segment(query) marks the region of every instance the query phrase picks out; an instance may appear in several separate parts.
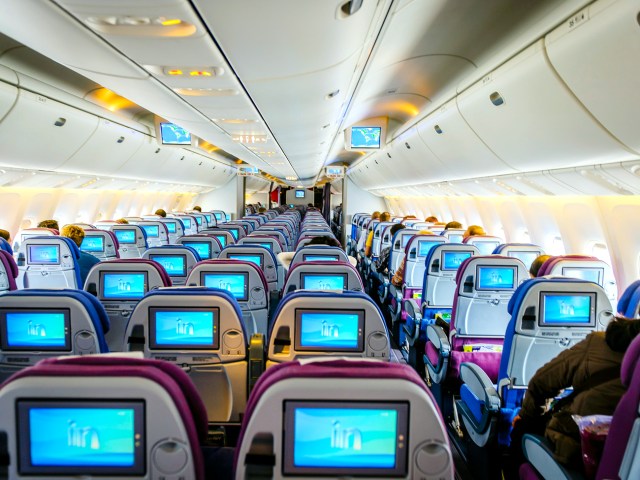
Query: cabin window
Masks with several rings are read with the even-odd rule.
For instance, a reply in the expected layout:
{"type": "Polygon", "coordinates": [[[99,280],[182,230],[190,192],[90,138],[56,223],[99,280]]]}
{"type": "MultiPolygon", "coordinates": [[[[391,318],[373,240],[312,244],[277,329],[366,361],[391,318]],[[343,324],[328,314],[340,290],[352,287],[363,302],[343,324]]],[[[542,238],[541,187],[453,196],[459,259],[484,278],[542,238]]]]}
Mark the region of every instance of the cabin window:
{"type": "Polygon", "coordinates": [[[592,246],[591,251],[591,255],[605,262],[609,265],[611,265],[611,259],[607,245],[603,243],[596,242],[592,246]]]}
{"type": "Polygon", "coordinates": [[[563,240],[560,236],[553,236],[550,243],[550,248],[547,249],[547,253],[554,256],[565,255],[565,248],[563,240]]]}

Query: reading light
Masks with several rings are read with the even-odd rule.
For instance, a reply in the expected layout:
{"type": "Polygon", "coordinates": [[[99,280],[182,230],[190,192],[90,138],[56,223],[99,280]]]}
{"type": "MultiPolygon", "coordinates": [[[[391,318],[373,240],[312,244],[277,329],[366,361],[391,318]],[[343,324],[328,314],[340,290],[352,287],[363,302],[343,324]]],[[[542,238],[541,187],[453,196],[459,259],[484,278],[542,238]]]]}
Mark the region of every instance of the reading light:
{"type": "Polygon", "coordinates": [[[209,77],[213,74],[211,72],[204,70],[194,70],[189,73],[190,76],[200,76],[209,77]]]}
{"type": "Polygon", "coordinates": [[[183,71],[179,69],[172,69],[167,71],[167,74],[170,75],[174,76],[183,75],[183,71]]]}
{"type": "Polygon", "coordinates": [[[160,20],[159,18],[161,25],[166,26],[173,26],[181,24],[183,22],[179,19],[172,19],[160,20]]]}
{"type": "Polygon", "coordinates": [[[122,136],[118,138],[117,143],[119,143],[119,144],[124,142],[125,138],[126,137],[122,136]]]}

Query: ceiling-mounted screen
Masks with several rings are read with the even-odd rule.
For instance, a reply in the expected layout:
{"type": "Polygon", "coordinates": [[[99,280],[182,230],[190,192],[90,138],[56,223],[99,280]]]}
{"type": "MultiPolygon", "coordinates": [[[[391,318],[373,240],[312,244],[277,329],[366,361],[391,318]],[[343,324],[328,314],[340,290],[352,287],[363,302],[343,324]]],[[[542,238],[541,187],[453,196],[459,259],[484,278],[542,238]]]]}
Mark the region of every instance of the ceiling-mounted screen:
{"type": "Polygon", "coordinates": [[[355,126],[351,128],[351,148],[358,149],[379,149],[381,145],[381,138],[382,128],[380,127],[355,126]]]}

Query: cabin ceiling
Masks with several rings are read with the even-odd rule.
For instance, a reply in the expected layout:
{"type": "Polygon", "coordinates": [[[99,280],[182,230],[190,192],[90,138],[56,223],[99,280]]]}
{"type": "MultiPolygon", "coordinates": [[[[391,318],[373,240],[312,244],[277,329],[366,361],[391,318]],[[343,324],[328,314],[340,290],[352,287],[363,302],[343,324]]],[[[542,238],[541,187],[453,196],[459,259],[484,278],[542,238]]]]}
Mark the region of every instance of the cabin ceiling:
{"type": "MultiPolygon", "coordinates": [[[[132,102],[121,110],[140,121],[150,121],[147,111],[176,122],[232,158],[238,158],[289,184],[310,186],[320,180],[323,166],[331,164],[354,164],[366,154],[344,150],[343,130],[352,124],[377,116],[389,119],[388,143],[471,84],[555,27],[559,23],[589,2],[582,0],[364,0],[360,9],[349,15],[347,0],[3,0],[0,31],[61,64],[46,67],[60,83],[59,88],[69,89],[94,102],[112,92],[132,102]]],[[[43,68],[25,55],[21,60],[26,68],[43,68]]]]}

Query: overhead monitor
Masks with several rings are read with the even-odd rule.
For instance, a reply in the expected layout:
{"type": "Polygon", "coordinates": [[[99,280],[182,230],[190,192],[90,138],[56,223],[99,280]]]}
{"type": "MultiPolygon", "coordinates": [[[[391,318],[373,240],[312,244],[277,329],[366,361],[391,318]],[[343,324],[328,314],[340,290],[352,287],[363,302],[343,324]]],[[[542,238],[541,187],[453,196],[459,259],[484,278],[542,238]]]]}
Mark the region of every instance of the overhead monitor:
{"type": "Polygon", "coordinates": [[[249,272],[231,272],[217,273],[201,272],[201,284],[207,287],[216,288],[228,291],[239,301],[248,301],[249,276],[249,272]]]}
{"type": "Polygon", "coordinates": [[[327,166],[325,169],[325,174],[327,177],[332,179],[343,178],[345,174],[345,167],[343,166],[327,166]]]}
{"type": "Polygon", "coordinates": [[[258,253],[254,253],[248,254],[229,254],[228,257],[229,259],[250,262],[255,264],[261,269],[263,268],[264,258],[263,254],[258,253]]]}
{"type": "Polygon", "coordinates": [[[85,236],[80,246],[80,250],[90,253],[101,253],[105,251],[104,244],[104,237],[101,235],[85,235],[85,236]]]}
{"type": "Polygon", "coordinates": [[[167,222],[163,222],[165,225],[167,229],[168,233],[176,233],[176,222],[172,222],[171,221],[167,222]]]}
{"type": "Polygon", "coordinates": [[[308,400],[304,401],[288,400],[284,402],[283,449],[283,474],[301,476],[310,475],[338,478],[377,477],[390,477],[401,478],[407,476],[407,447],[409,443],[409,402],[341,401],[308,400]]]}
{"type": "Polygon", "coordinates": [[[134,272],[124,271],[120,272],[112,271],[100,271],[99,279],[101,287],[99,294],[101,299],[105,300],[136,301],[143,297],[148,290],[148,279],[147,272],[134,272]]]}
{"type": "Polygon", "coordinates": [[[542,252],[536,251],[517,251],[513,250],[509,251],[507,255],[510,257],[516,258],[522,261],[527,268],[529,268],[533,262],[542,252]]]}
{"type": "Polygon", "coordinates": [[[596,293],[589,293],[540,292],[539,317],[539,326],[554,327],[569,327],[573,326],[594,327],[595,325],[596,293]]]}
{"type": "Polygon", "coordinates": [[[69,309],[58,309],[2,308],[0,312],[0,344],[5,351],[71,351],[70,314],[69,309]]]}
{"type": "Polygon", "coordinates": [[[119,243],[124,245],[129,244],[136,244],[136,229],[113,229],[114,232],[119,243]]]}
{"type": "Polygon", "coordinates": [[[595,283],[602,286],[603,284],[604,268],[598,267],[562,267],[562,275],[568,277],[577,278],[595,283]]]}
{"type": "Polygon", "coordinates": [[[32,265],[60,265],[60,247],[58,244],[48,245],[42,244],[40,245],[28,245],[27,254],[27,262],[32,265]]]}
{"type": "Polygon", "coordinates": [[[158,238],[159,236],[159,226],[157,225],[147,225],[141,224],[143,225],[140,225],[146,233],[146,234],[148,238],[158,238]]]}
{"type": "Polygon", "coordinates": [[[141,400],[89,400],[57,399],[53,400],[19,399],[17,403],[18,471],[23,476],[47,476],[52,475],[67,478],[94,476],[103,476],[111,478],[140,476],[145,474],[145,403],[141,400]]]}
{"type": "Polygon", "coordinates": [[[217,350],[219,346],[219,309],[215,307],[149,307],[149,348],[156,350],[217,350]]]}
{"type": "Polygon", "coordinates": [[[343,290],[347,289],[347,273],[313,273],[300,273],[301,288],[308,290],[343,290]]]}
{"type": "Polygon", "coordinates": [[[471,251],[442,251],[441,254],[441,270],[446,271],[457,271],[460,266],[464,261],[472,256],[473,252],[471,251]]]}
{"type": "Polygon", "coordinates": [[[340,351],[345,352],[363,352],[364,310],[308,309],[295,309],[295,349],[299,351],[326,352],[340,351]]]}
{"type": "Polygon", "coordinates": [[[194,143],[194,139],[190,132],[176,124],[166,121],[160,120],[156,120],[156,132],[158,143],[162,146],[189,146],[194,143]]]}
{"type": "Polygon", "coordinates": [[[323,261],[321,262],[330,261],[339,261],[339,256],[337,255],[315,254],[303,254],[303,261],[306,262],[323,261]]]}
{"type": "Polygon", "coordinates": [[[381,140],[382,128],[378,126],[355,126],[351,128],[351,143],[350,145],[352,149],[379,149],[381,145],[381,140]]]}
{"type": "Polygon", "coordinates": [[[182,245],[193,248],[198,254],[201,260],[211,259],[212,255],[211,248],[211,242],[207,241],[183,241],[182,245]]]}
{"type": "Polygon", "coordinates": [[[295,198],[305,198],[305,190],[301,190],[299,189],[295,191],[295,198]]]}
{"type": "Polygon", "coordinates": [[[476,271],[476,290],[492,291],[513,290],[516,288],[516,283],[517,279],[515,266],[477,266],[476,271]]]}
{"type": "Polygon", "coordinates": [[[168,275],[172,277],[179,277],[186,276],[187,272],[187,263],[185,254],[149,254],[149,259],[158,262],[165,270],[168,275]]]}

